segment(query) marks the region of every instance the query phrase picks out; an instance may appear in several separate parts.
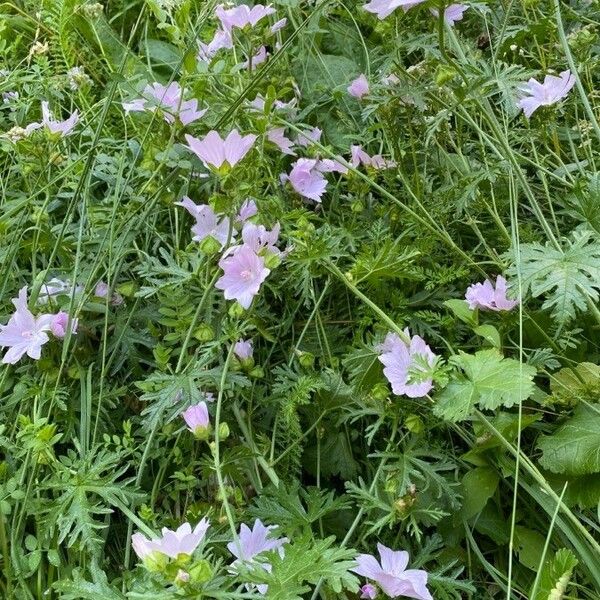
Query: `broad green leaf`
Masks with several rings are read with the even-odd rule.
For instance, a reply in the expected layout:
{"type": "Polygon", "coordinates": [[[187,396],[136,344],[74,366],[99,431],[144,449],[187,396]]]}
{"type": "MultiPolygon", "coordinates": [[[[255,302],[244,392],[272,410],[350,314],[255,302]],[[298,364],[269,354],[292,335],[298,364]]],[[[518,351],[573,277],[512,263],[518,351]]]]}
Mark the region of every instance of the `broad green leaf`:
{"type": "Polygon", "coordinates": [[[467,520],[481,512],[497,488],[499,481],[499,477],[496,471],[489,467],[478,467],[466,473],[462,481],[462,487],[463,503],[461,511],[461,516],[467,520]]]}
{"type": "Polygon", "coordinates": [[[502,406],[509,408],[526,399],[532,394],[534,389],[533,378],[536,372],[534,368],[509,358],[503,358],[497,349],[486,349],[471,355],[462,352],[452,360],[465,372],[460,375],[445,388],[438,397],[433,411],[436,415],[450,421],[459,421],[468,417],[476,405],[483,409],[493,410],[502,406]]]}
{"type": "Polygon", "coordinates": [[[553,403],[571,405],[575,405],[582,399],[593,401],[600,395],[600,366],[589,362],[583,362],[573,367],[564,368],[554,374],[550,382],[550,387],[552,394],[546,401],[553,403]]]}
{"type": "Polygon", "coordinates": [[[578,562],[574,554],[568,549],[562,548],[556,552],[555,556],[551,560],[547,560],[544,565],[539,580],[539,585],[532,597],[532,600],[560,600],[565,597],[566,590],[574,569],[578,562]]]}
{"type": "Polygon", "coordinates": [[[592,238],[591,232],[583,231],[574,231],[571,239],[566,239],[562,248],[557,249],[548,243],[543,246],[538,243],[521,244],[517,263],[513,255],[514,264],[508,270],[508,275],[522,277],[523,295],[529,293],[534,297],[545,296],[543,308],[550,309],[553,317],[560,323],[565,323],[576,317],[576,309],[586,312],[588,298],[595,302],[599,300],[600,280],[600,243],[592,238]]]}
{"type": "Polygon", "coordinates": [[[578,406],[573,415],[551,435],[542,437],[538,443],[538,447],[543,454],[539,462],[544,468],[556,473],[561,473],[569,475],[584,475],[600,472],[600,404],[578,406]]]}
{"type": "Polygon", "coordinates": [[[538,570],[543,555],[543,551],[545,543],[545,538],[538,532],[523,526],[517,525],[515,528],[515,537],[516,551],[518,555],[520,563],[532,570],[538,570]]]}
{"type": "Polygon", "coordinates": [[[468,304],[465,300],[455,299],[445,300],[444,305],[450,309],[456,317],[469,325],[474,326],[477,324],[477,312],[469,308],[468,304]]]}
{"type": "Polygon", "coordinates": [[[484,324],[479,326],[474,329],[474,333],[482,337],[491,344],[494,348],[501,348],[501,340],[500,335],[497,329],[493,326],[488,324],[484,324]]]}

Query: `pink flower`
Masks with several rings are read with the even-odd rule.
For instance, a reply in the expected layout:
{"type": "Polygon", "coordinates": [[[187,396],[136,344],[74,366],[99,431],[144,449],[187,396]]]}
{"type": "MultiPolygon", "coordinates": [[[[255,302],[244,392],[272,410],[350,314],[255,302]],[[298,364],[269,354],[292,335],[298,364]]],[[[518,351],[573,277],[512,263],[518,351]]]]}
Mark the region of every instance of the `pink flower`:
{"type": "Polygon", "coordinates": [[[280,226],[278,222],[271,230],[267,230],[263,225],[259,225],[249,222],[244,224],[242,231],[242,238],[245,246],[250,248],[257,254],[261,255],[265,253],[278,256],[280,255],[280,250],[274,245],[277,243],[280,231],[280,226]]]}
{"type": "Polygon", "coordinates": [[[294,190],[302,196],[317,202],[321,202],[321,198],[327,186],[327,182],[318,167],[318,161],[314,159],[300,158],[292,165],[292,169],[289,175],[281,174],[281,181],[289,180],[294,190]]]}
{"type": "Polygon", "coordinates": [[[363,599],[372,600],[376,598],[378,594],[377,595],[377,590],[375,586],[371,584],[365,584],[360,588],[361,594],[360,598],[363,599]]]}
{"type": "Polygon", "coordinates": [[[78,111],[76,110],[64,121],[57,121],[53,119],[49,109],[49,105],[47,101],[42,101],[42,123],[30,123],[25,129],[25,135],[27,136],[32,132],[44,126],[50,133],[55,134],[60,133],[61,137],[69,136],[79,120],[78,111]]]}
{"type": "MultiPolygon", "coordinates": [[[[222,250],[229,240],[230,232],[230,219],[227,217],[219,217],[210,205],[196,205],[189,197],[185,196],[182,201],[174,204],[184,207],[196,220],[196,224],[192,228],[193,240],[200,242],[209,237],[214,238],[220,245],[222,250]]],[[[233,240],[233,230],[231,236],[233,240]]]]}
{"type": "MultiPolygon", "coordinates": [[[[298,101],[294,98],[288,102],[284,102],[280,100],[275,100],[272,104],[272,108],[276,110],[294,110],[298,101]]],[[[264,112],[266,103],[264,97],[258,93],[254,100],[248,102],[248,106],[260,112],[264,112]]]]}
{"type": "Polygon", "coordinates": [[[50,327],[52,334],[57,338],[61,339],[65,337],[68,329],[69,323],[70,322],[71,333],[74,334],[77,332],[78,322],[78,318],[70,319],[70,315],[62,310],[55,315],[53,315],[50,327]]]}
{"type": "MultiPolygon", "coordinates": [[[[450,26],[454,26],[455,22],[459,21],[463,19],[464,13],[469,7],[465,5],[459,4],[450,4],[444,11],[444,19],[446,23],[450,26]]],[[[435,17],[439,17],[439,11],[433,8],[429,10],[435,17]]]]}
{"type": "Polygon", "coordinates": [[[123,304],[124,300],[122,295],[116,291],[111,294],[110,289],[107,283],[100,281],[96,286],[94,293],[94,296],[98,298],[106,298],[110,296],[110,304],[113,306],[119,306],[123,304]]]}
{"type": "Polygon", "coordinates": [[[199,119],[206,113],[207,109],[202,110],[198,110],[198,102],[196,99],[184,101],[182,96],[185,92],[177,82],[172,82],[167,86],[155,82],[145,87],[143,93],[146,97],[123,103],[123,107],[127,113],[145,111],[153,112],[158,108],[162,108],[164,115],[164,121],[173,125],[177,116],[183,125],[189,124],[199,119]]]}
{"type": "MultiPolygon", "coordinates": [[[[255,560],[257,556],[264,552],[278,550],[280,557],[284,555],[283,545],[289,541],[288,538],[274,538],[268,537],[271,531],[277,527],[271,526],[266,526],[257,518],[251,530],[245,523],[241,525],[238,540],[227,543],[227,548],[236,559],[232,564],[234,567],[240,563],[253,564],[257,564],[265,570],[270,572],[272,567],[269,563],[255,560]]],[[[256,585],[257,590],[263,595],[267,593],[268,586],[264,584],[256,585]]]]}
{"type": "Polygon", "coordinates": [[[481,308],[496,311],[507,311],[512,309],[519,303],[518,300],[511,300],[507,298],[507,282],[504,277],[498,276],[496,280],[496,287],[488,280],[482,283],[477,283],[470,286],[466,292],[465,297],[471,309],[481,308]]]}
{"type": "Polygon", "coordinates": [[[182,416],[189,430],[199,439],[207,439],[210,428],[210,419],[206,402],[200,402],[198,405],[191,406],[182,412],[182,416]]]}
{"type": "Polygon", "coordinates": [[[197,56],[197,60],[201,62],[209,63],[219,50],[224,49],[233,49],[233,42],[230,30],[217,29],[211,41],[207,44],[199,41],[199,50],[197,56]]]}
{"type": "MultiPolygon", "coordinates": [[[[379,585],[384,593],[391,598],[406,597],[422,600],[434,600],[427,588],[428,573],[424,570],[406,569],[409,559],[409,554],[405,551],[394,551],[378,542],[377,546],[381,559],[380,563],[373,555],[359,554],[356,559],[358,566],[350,570],[358,574],[374,581],[379,585]]],[[[365,596],[370,599],[375,596],[365,596]]]]}
{"type": "Polygon", "coordinates": [[[372,0],[363,7],[367,11],[377,15],[380,20],[384,19],[397,9],[397,8],[402,7],[404,11],[406,11],[411,8],[428,0],[372,0]]]}
{"type": "Polygon", "coordinates": [[[265,46],[261,46],[255,55],[252,56],[251,60],[248,60],[241,64],[241,68],[249,68],[253,70],[260,64],[264,63],[269,55],[265,46]]]}
{"type": "Polygon", "coordinates": [[[26,354],[37,361],[41,355],[41,348],[49,339],[47,333],[51,328],[54,316],[50,314],[43,314],[37,317],[32,314],[27,305],[27,285],[19,291],[18,298],[11,300],[16,309],[6,325],[0,325],[0,347],[8,347],[9,349],[2,358],[2,363],[9,364],[14,364],[26,354]]]}
{"type": "Polygon", "coordinates": [[[265,267],[264,259],[248,246],[242,245],[233,254],[221,259],[218,266],[225,272],[214,286],[218,289],[223,290],[225,298],[229,300],[234,299],[245,309],[249,308],[255,295],[257,295],[261,285],[271,271],[265,267]]]}
{"type": "Polygon", "coordinates": [[[258,209],[256,204],[253,199],[247,199],[241,206],[237,216],[236,220],[243,223],[258,213],[258,209]]]}
{"type": "Polygon", "coordinates": [[[317,163],[316,168],[321,172],[336,172],[344,174],[348,173],[348,168],[344,165],[338,160],[334,159],[320,159],[317,163]]]}
{"type": "Polygon", "coordinates": [[[355,167],[361,164],[376,169],[384,169],[396,167],[396,162],[385,159],[380,155],[369,156],[358,144],[351,146],[352,165],[355,167]]]}
{"type": "Polygon", "coordinates": [[[225,30],[230,31],[235,27],[239,28],[243,28],[247,26],[254,27],[260,20],[269,15],[275,13],[275,9],[270,6],[256,5],[251,8],[243,4],[229,9],[225,9],[224,5],[218,5],[215,10],[215,14],[220,21],[222,26],[225,30]]]}
{"type": "Polygon", "coordinates": [[[246,360],[252,358],[253,354],[253,344],[252,340],[246,340],[240,339],[234,346],[234,351],[235,356],[241,360],[246,360]]]}
{"type": "Polygon", "coordinates": [[[530,95],[523,98],[518,102],[518,106],[523,109],[524,114],[528,119],[539,107],[552,105],[566,97],[574,85],[576,80],[574,75],[568,70],[561,72],[559,76],[547,75],[542,84],[532,78],[520,90],[530,95]]]}
{"type": "Polygon", "coordinates": [[[188,143],[188,148],[199,157],[207,168],[211,165],[217,169],[225,165],[231,167],[238,163],[249,151],[252,147],[256,139],[256,135],[250,134],[242,136],[234,128],[224,140],[216,131],[210,131],[202,140],[186,134],[185,138],[188,143]]]}
{"type": "Polygon", "coordinates": [[[162,537],[154,539],[149,539],[139,533],[132,535],[132,545],[135,552],[141,559],[145,559],[153,552],[158,552],[176,560],[179,554],[191,555],[204,538],[210,524],[206,518],[203,518],[196,526],[193,530],[189,523],[184,523],[177,530],[173,531],[166,528],[162,528],[162,537]]]}
{"type": "Polygon", "coordinates": [[[296,140],[296,145],[304,147],[308,147],[312,145],[316,142],[319,142],[322,134],[322,130],[316,127],[315,127],[310,130],[306,131],[298,136],[296,140]]]}
{"type": "Polygon", "coordinates": [[[383,372],[390,383],[394,394],[399,395],[405,395],[411,398],[417,398],[425,396],[434,387],[431,377],[416,383],[409,383],[411,371],[425,373],[424,361],[430,368],[434,365],[436,357],[430,348],[420,336],[416,335],[411,338],[408,329],[404,329],[405,334],[410,340],[410,344],[405,343],[396,333],[388,333],[383,344],[379,348],[381,352],[379,359],[384,366],[383,372]]]}
{"type": "Polygon", "coordinates": [[[292,140],[285,136],[285,127],[280,127],[278,128],[273,128],[268,130],[266,136],[268,140],[278,146],[282,153],[290,155],[295,155],[295,153],[292,149],[294,144],[292,140]]]}
{"type": "Polygon", "coordinates": [[[369,85],[367,80],[364,74],[362,74],[350,83],[350,85],[347,89],[348,93],[352,96],[360,99],[369,93],[369,85]]]}
{"type": "Polygon", "coordinates": [[[270,29],[271,33],[276,33],[286,26],[287,22],[287,18],[282,18],[272,25],[270,29]]]}

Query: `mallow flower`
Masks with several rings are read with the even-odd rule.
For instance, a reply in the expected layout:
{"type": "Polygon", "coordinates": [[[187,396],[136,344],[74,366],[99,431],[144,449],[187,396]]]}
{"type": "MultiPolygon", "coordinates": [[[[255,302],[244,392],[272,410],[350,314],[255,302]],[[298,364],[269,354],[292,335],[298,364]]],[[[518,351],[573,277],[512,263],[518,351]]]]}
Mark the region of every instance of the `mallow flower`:
{"type": "Polygon", "coordinates": [[[252,71],[257,66],[265,62],[268,58],[269,54],[265,46],[261,46],[257,52],[249,59],[243,62],[241,65],[242,68],[250,68],[252,71]]]}
{"type": "Polygon", "coordinates": [[[370,584],[364,584],[360,589],[361,592],[360,599],[373,600],[377,597],[378,593],[377,594],[377,589],[374,585],[370,584]]]}
{"type": "MultiPolygon", "coordinates": [[[[450,26],[454,26],[455,23],[463,19],[464,13],[469,7],[465,5],[461,4],[450,4],[444,11],[444,19],[446,23],[450,26]]],[[[439,17],[439,11],[433,7],[430,11],[435,17],[439,17]]]]}
{"type": "Polygon", "coordinates": [[[309,147],[320,141],[322,134],[322,130],[317,127],[313,128],[297,135],[296,144],[303,147],[309,147]]]}
{"type": "Polygon", "coordinates": [[[285,127],[278,127],[269,129],[266,134],[267,139],[274,144],[280,149],[282,153],[294,156],[293,146],[294,144],[292,140],[285,135],[285,127]]]}
{"type": "Polygon", "coordinates": [[[406,338],[409,342],[403,340],[395,333],[388,333],[383,343],[379,348],[380,352],[379,359],[384,366],[383,373],[390,383],[394,394],[399,395],[405,395],[411,398],[417,398],[425,396],[433,388],[433,380],[429,377],[421,382],[410,383],[411,372],[425,372],[425,363],[431,367],[435,364],[436,356],[422,338],[416,335],[411,338],[408,329],[404,330],[406,338]]]}
{"type": "Polygon", "coordinates": [[[528,119],[536,110],[542,106],[549,106],[554,104],[566,97],[574,85],[576,80],[574,75],[568,70],[561,72],[559,76],[549,75],[546,76],[542,84],[532,78],[519,89],[527,95],[519,100],[518,107],[522,109],[528,119]]]}
{"type": "Polygon", "coordinates": [[[162,109],[165,121],[170,124],[174,123],[177,117],[183,125],[187,125],[199,119],[206,113],[207,109],[198,110],[198,101],[195,99],[185,101],[183,98],[185,91],[177,82],[172,82],[167,86],[155,82],[146,86],[143,91],[144,98],[136,99],[129,102],[123,102],[123,108],[127,113],[132,112],[148,111],[153,112],[158,108],[162,109]]]}
{"type": "Polygon", "coordinates": [[[245,340],[241,339],[235,343],[233,351],[236,357],[241,360],[247,360],[253,357],[253,344],[252,340],[245,340]]]}
{"type": "Polygon", "coordinates": [[[243,223],[258,213],[258,207],[253,199],[249,198],[250,199],[245,200],[239,210],[237,215],[236,220],[243,223]]]}
{"type": "MultiPolygon", "coordinates": [[[[392,598],[406,597],[421,600],[434,600],[427,587],[428,574],[425,570],[407,569],[410,555],[405,551],[394,551],[378,542],[377,546],[380,557],[380,562],[373,555],[361,554],[356,557],[357,566],[350,569],[359,575],[363,576],[376,583],[386,595],[392,598]]],[[[363,598],[374,598],[373,591],[373,585],[367,590],[363,590],[363,598]]]]}
{"type": "Polygon", "coordinates": [[[364,74],[360,74],[356,79],[352,81],[347,90],[350,95],[359,99],[368,94],[369,92],[369,83],[364,74]]]}
{"type": "Polygon", "coordinates": [[[206,440],[210,432],[210,419],[206,402],[203,401],[196,405],[191,406],[184,411],[181,414],[189,430],[193,433],[196,438],[206,440]]]}
{"type": "Polygon", "coordinates": [[[327,186],[327,181],[318,167],[319,160],[315,159],[301,158],[293,163],[291,172],[288,174],[282,174],[280,178],[282,182],[289,181],[293,189],[299,194],[304,197],[319,203],[321,202],[321,198],[327,186]]]}
{"type": "Polygon", "coordinates": [[[233,40],[230,31],[225,29],[217,29],[212,40],[207,44],[200,41],[198,45],[199,48],[197,56],[197,60],[201,62],[209,63],[219,50],[224,49],[233,49],[233,40]]]}
{"type": "Polygon", "coordinates": [[[381,20],[393,13],[396,9],[401,7],[405,11],[428,0],[372,0],[362,7],[370,13],[376,14],[379,19],[381,20]]]}
{"type": "Polygon", "coordinates": [[[78,111],[76,109],[65,121],[58,121],[53,118],[49,109],[49,105],[47,101],[42,101],[41,105],[42,109],[42,123],[30,123],[25,129],[25,135],[28,135],[32,132],[43,127],[44,127],[52,134],[60,134],[61,138],[71,134],[79,119],[78,111]]]}
{"type": "Polygon", "coordinates": [[[219,265],[224,273],[217,281],[215,287],[223,291],[225,299],[236,300],[243,308],[249,309],[254,297],[258,294],[260,287],[270,272],[265,266],[265,261],[263,257],[258,255],[252,248],[244,244],[236,249],[233,253],[221,259],[219,265]]]}
{"type": "Polygon", "coordinates": [[[356,167],[362,164],[362,165],[376,169],[386,169],[395,167],[396,163],[394,161],[383,158],[381,154],[371,156],[363,150],[360,145],[351,145],[351,161],[353,166],[356,167]]]}
{"type": "Polygon", "coordinates": [[[78,319],[70,319],[69,314],[63,311],[59,311],[57,314],[53,315],[50,327],[51,332],[56,338],[61,339],[65,337],[69,328],[69,321],[70,323],[70,329],[72,334],[77,333],[78,319]]]}
{"type": "Polygon", "coordinates": [[[507,311],[512,309],[518,305],[518,300],[512,300],[507,298],[507,280],[503,277],[498,275],[495,287],[489,280],[471,285],[466,291],[465,298],[471,309],[484,309],[495,311],[507,311]]]}
{"type": "Polygon", "coordinates": [[[219,169],[224,166],[232,167],[245,157],[252,147],[255,141],[257,136],[253,134],[241,136],[239,132],[233,129],[224,140],[217,131],[210,131],[204,138],[198,139],[186,133],[185,138],[188,143],[188,147],[204,164],[208,168],[212,167],[219,169]]]}
{"type": "MultiPolygon", "coordinates": [[[[235,567],[238,563],[257,564],[265,570],[270,572],[271,566],[269,563],[256,560],[257,556],[264,552],[278,550],[281,556],[284,554],[283,545],[289,541],[288,538],[276,538],[270,537],[270,532],[277,527],[271,526],[266,526],[257,518],[251,530],[245,523],[241,525],[238,539],[227,544],[227,548],[236,559],[231,565],[235,567]]],[[[267,591],[268,585],[256,585],[258,591],[264,595],[267,591]]]]}
{"type": "Polygon", "coordinates": [[[174,531],[167,528],[162,528],[162,537],[149,539],[139,532],[132,535],[132,546],[138,557],[144,560],[151,556],[155,552],[162,554],[170,558],[177,559],[179,555],[183,554],[188,556],[192,555],[195,550],[204,538],[210,524],[206,516],[193,529],[189,523],[182,524],[178,529],[174,531]]]}
{"type": "MultiPolygon", "coordinates": [[[[193,241],[203,242],[206,238],[212,238],[219,244],[219,249],[223,249],[227,243],[230,237],[230,221],[229,217],[217,215],[214,210],[210,205],[196,205],[189,197],[185,196],[181,201],[175,204],[184,207],[195,219],[197,223],[192,227],[193,241]]],[[[231,240],[235,236],[231,231],[231,240]]]]}
{"type": "Polygon", "coordinates": [[[216,17],[220,20],[223,29],[230,31],[234,28],[243,28],[247,26],[252,27],[256,26],[260,20],[269,15],[275,13],[275,9],[270,6],[256,5],[251,8],[244,4],[227,9],[223,4],[216,6],[215,13],[216,17]]]}

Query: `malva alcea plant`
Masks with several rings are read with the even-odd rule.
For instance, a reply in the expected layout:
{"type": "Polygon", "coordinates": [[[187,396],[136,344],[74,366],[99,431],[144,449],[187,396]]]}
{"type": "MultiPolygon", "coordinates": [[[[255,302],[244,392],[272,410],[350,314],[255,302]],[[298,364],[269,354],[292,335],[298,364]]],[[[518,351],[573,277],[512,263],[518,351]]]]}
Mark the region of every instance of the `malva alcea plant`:
{"type": "Polygon", "coordinates": [[[9,599],[264,598],[280,600],[433,599],[587,600],[599,598],[600,395],[600,203],[598,101],[600,5],[596,2],[399,0],[233,3],[151,0],[109,3],[25,0],[2,5],[0,95],[0,265],[0,597],[9,599]]]}

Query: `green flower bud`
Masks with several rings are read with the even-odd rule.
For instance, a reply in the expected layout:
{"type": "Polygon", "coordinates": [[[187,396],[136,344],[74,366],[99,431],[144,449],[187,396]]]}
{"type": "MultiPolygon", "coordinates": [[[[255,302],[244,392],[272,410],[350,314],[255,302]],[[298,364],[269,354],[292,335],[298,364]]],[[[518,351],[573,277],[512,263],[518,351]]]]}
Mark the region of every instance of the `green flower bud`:
{"type": "Polygon", "coordinates": [[[211,579],[213,575],[211,565],[205,560],[199,560],[194,566],[189,569],[190,582],[197,584],[205,583],[211,579]]]}
{"type": "Polygon", "coordinates": [[[308,369],[314,367],[315,357],[312,353],[308,352],[301,352],[299,357],[299,361],[302,367],[306,368],[308,369]]]}
{"type": "Polygon", "coordinates": [[[228,425],[225,421],[219,424],[218,432],[219,430],[219,438],[222,440],[226,439],[230,434],[230,430],[228,425]]]}
{"type": "Polygon", "coordinates": [[[200,243],[200,250],[205,254],[209,256],[213,255],[221,251],[221,243],[211,236],[204,238],[200,243]]]}
{"type": "Polygon", "coordinates": [[[406,417],[404,424],[410,432],[415,434],[419,434],[423,433],[424,429],[424,424],[422,420],[417,414],[411,414],[406,417]]]}
{"type": "Polygon", "coordinates": [[[215,336],[213,328],[207,323],[203,323],[197,327],[193,334],[196,339],[201,342],[208,342],[213,340],[215,336]]]}
{"type": "Polygon", "coordinates": [[[229,307],[228,312],[229,316],[233,318],[240,318],[244,315],[245,309],[237,302],[235,302],[229,307]]]}
{"type": "Polygon", "coordinates": [[[441,87],[453,79],[457,74],[454,68],[444,65],[440,65],[436,71],[435,82],[438,87],[441,87]]]}
{"type": "Polygon", "coordinates": [[[264,371],[260,366],[256,366],[249,372],[249,376],[256,379],[262,379],[264,376],[264,371]]]}

